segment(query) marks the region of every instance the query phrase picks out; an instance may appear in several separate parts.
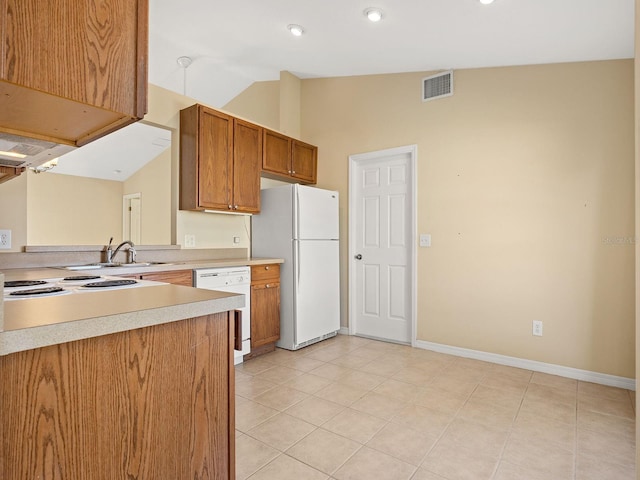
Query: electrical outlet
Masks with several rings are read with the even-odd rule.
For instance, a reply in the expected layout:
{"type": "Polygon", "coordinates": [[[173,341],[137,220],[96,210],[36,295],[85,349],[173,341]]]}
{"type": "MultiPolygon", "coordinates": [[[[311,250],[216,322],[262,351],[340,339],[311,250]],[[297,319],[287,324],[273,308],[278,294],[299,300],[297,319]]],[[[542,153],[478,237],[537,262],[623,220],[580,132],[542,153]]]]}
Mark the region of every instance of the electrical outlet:
{"type": "Polygon", "coordinates": [[[195,235],[187,234],[184,238],[184,244],[185,248],[194,248],[196,245],[196,239],[195,235]]]}
{"type": "Polygon", "coordinates": [[[6,230],[0,230],[0,249],[11,249],[11,230],[8,230],[4,229],[6,230]]]}
{"type": "Polygon", "coordinates": [[[235,244],[239,244],[240,242],[240,237],[238,236],[234,236],[233,239],[233,243],[235,244]]]}
{"type": "Polygon", "coordinates": [[[541,321],[533,321],[532,332],[533,336],[542,336],[543,334],[543,322],[541,321]]]}
{"type": "Polygon", "coordinates": [[[419,243],[420,247],[431,247],[431,235],[429,234],[420,234],[419,239],[419,243]]]}

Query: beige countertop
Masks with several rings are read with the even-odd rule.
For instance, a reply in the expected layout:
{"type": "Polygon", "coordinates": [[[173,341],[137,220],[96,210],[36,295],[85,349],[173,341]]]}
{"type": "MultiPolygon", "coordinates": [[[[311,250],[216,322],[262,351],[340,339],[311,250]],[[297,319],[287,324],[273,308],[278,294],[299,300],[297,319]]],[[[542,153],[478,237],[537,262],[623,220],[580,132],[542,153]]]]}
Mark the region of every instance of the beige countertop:
{"type": "Polygon", "coordinates": [[[0,355],[114,333],[231,310],[244,306],[245,300],[243,295],[198,289],[174,285],[156,283],[151,286],[96,292],[90,292],[4,302],[4,331],[0,333],[0,355]]]}
{"type": "Polygon", "coordinates": [[[251,258],[236,258],[213,260],[179,261],[147,266],[107,267],[95,269],[69,270],[59,266],[53,267],[1,269],[5,276],[5,281],[16,280],[33,280],[56,277],[78,275],[88,275],[92,274],[101,275],[121,275],[140,274],[166,271],[189,270],[205,268],[212,268],[242,266],[247,266],[278,263],[283,263],[283,259],[279,258],[261,258],[253,257],[251,258]]]}
{"type": "MultiPolygon", "coordinates": [[[[40,298],[4,301],[4,330],[0,332],[0,355],[114,333],[231,310],[244,306],[246,298],[242,295],[146,281],[145,286],[93,292],[86,292],[40,298]]],[[[4,269],[5,280],[34,280],[86,274],[112,275],[139,274],[163,271],[282,263],[283,259],[265,258],[241,258],[235,259],[191,261],[140,267],[110,267],[93,270],[72,271],[58,267],[4,269]]]]}

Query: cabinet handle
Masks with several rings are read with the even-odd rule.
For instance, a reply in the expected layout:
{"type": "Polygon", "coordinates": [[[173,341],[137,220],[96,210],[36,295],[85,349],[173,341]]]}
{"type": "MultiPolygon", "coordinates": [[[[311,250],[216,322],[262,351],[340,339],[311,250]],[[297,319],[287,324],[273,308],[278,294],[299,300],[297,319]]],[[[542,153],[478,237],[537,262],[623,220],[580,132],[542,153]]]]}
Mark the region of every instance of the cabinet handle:
{"type": "Polygon", "coordinates": [[[294,174],[297,172],[293,171],[290,173],[294,174]]]}
{"type": "Polygon", "coordinates": [[[234,310],[234,349],[240,351],[242,350],[242,310],[234,310]]]}
{"type": "Polygon", "coordinates": [[[288,170],[288,173],[290,174],[293,172],[290,170],[288,170]]]}
{"type": "Polygon", "coordinates": [[[228,205],[228,209],[232,210],[233,209],[232,205],[228,205]]]}
{"type": "Polygon", "coordinates": [[[265,286],[267,289],[271,287],[269,286],[271,285],[267,284],[265,286]]]}
{"type": "Polygon", "coordinates": [[[237,210],[238,209],[238,205],[235,205],[234,208],[234,210],[237,210]]]}
{"type": "Polygon", "coordinates": [[[271,267],[267,266],[266,265],[265,270],[269,270],[270,268],[271,267]]]}

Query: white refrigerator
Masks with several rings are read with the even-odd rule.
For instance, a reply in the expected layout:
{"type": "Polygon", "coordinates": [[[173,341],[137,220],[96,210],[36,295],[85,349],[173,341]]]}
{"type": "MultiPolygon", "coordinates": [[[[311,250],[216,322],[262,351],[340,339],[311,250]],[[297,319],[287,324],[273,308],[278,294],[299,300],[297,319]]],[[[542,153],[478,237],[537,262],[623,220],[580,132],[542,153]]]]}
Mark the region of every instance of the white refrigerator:
{"type": "Polygon", "coordinates": [[[281,266],[281,280],[280,339],[276,345],[292,351],[336,335],[340,327],[339,244],[339,213],[338,192],[295,184],[261,190],[261,214],[252,216],[252,255],[258,257],[270,257],[283,258],[285,262],[281,266]]]}

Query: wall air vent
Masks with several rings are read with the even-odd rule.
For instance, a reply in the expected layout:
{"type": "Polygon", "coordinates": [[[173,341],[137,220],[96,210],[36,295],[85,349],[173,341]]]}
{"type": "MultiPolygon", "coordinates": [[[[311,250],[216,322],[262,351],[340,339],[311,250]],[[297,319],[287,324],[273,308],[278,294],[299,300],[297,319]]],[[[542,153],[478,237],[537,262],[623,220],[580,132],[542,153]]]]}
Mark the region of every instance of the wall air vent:
{"type": "Polygon", "coordinates": [[[435,99],[454,95],[453,94],[453,70],[449,70],[438,74],[423,78],[422,81],[422,101],[429,101],[435,99]]]}

